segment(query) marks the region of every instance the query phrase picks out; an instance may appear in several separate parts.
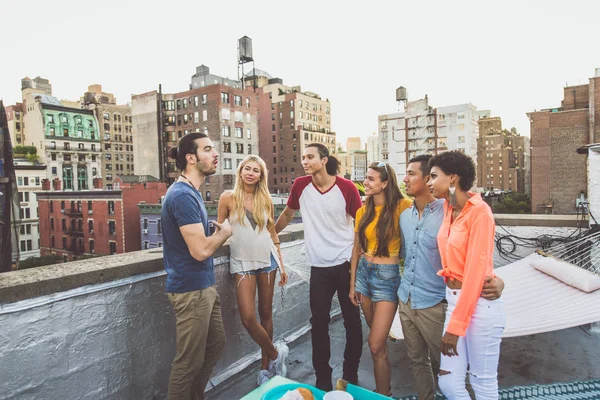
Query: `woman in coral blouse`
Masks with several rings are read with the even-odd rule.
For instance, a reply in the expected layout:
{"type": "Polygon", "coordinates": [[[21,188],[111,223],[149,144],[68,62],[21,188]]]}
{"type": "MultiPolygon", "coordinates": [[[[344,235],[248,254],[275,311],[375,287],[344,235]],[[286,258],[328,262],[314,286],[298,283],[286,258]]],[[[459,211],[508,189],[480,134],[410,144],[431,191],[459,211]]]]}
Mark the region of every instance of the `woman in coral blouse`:
{"type": "Polygon", "coordinates": [[[471,384],[477,400],[498,399],[497,373],[501,338],[505,325],[505,317],[503,299],[487,300],[480,296],[485,278],[493,275],[493,258],[495,223],[491,209],[482,199],[480,195],[469,191],[475,181],[475,167],[471,158],[460,151],[450,151],[433,156],[429,162],[431,169],[429,185],[434,197],[446,199],[444,219],[437,237],[443,269],[437,273],[445,278],[446,286],[446,299],[448,304],[441,348],[442,355],[440,368],[439,387],[448,399],[471,399],[465,387],[465,375],[469,371],[471,384]]]}
{"type": "Polygon", "coordinates": [[[369,165],[364,184],[367,198],[364,206],[357,210],[355,221],[355,238],[351,261],[349,298],[355,306],[360,303],[370,330],[368,341],[373,361],[376,387],[376,392],[386,395],[391,395],[391,382],[390,367],[387,351],[387,339],[398,305],[397,291],[400,284],[399,254],[401,240],[398,221],[401,213],[413,203],[410,199],[404,199],[399,189],[395,172],[389,164],[380,162],[369,165]]]}

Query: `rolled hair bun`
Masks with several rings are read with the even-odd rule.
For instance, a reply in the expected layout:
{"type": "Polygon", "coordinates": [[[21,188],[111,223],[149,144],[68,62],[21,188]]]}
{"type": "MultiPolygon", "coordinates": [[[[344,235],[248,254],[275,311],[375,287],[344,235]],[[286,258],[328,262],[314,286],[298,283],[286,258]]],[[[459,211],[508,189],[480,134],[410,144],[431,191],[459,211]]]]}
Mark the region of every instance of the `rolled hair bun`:
{"type": "Polygon", "coordinates": [[[168,153],[169,157],[173,159],[177,159],[178,151],[178,147],[174,147],[170,148],[168,153]]]}

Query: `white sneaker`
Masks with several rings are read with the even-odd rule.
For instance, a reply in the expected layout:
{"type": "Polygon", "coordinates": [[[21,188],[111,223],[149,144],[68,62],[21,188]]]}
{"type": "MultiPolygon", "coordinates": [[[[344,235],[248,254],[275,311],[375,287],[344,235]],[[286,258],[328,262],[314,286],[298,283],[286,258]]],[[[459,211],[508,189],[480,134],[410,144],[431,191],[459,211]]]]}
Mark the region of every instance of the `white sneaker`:
{"type": "Polygon", "coordinates": [[[269,361],[269,371],[274,375],[278,375],[284,377],[286,376],[287,370],[285,363],[287,357],[289,353],[289,348],[285,343],[281,343],[276,346],[278,353],[278,357],[274,360],[269,361]]]}
{"type": "Polygon", "coordinates": [[[258,386],[260,386],[265,383],[274,376],[272,374],[270,371],[266,370],[260,370],[258,374],[257,381],[258,386]]]}

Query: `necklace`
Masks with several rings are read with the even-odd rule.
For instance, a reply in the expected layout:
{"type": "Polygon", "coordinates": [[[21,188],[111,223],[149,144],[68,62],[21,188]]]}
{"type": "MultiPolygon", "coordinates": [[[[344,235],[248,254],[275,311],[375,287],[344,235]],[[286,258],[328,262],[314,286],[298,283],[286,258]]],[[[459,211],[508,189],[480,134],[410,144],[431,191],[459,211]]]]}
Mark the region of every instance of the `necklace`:
{"type": "Polygon", "coordinates": [[[180,176],[187,180],[193,188],[199,191],[200,190],[196,188],[193,184],[185,175],[181,174],[180,176]]]}

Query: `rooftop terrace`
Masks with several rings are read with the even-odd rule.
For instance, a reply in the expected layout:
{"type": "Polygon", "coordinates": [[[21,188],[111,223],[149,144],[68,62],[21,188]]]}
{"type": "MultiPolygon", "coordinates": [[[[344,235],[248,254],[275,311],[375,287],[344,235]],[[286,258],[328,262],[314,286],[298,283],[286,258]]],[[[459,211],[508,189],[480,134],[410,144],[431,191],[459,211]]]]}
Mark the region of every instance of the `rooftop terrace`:
{"type": "MultiPolygon", "coordinates": [[[[174,316],[164,292],[164,275],[161,250],[148,250],[0,274],[0,375],[2,379],[1,399],[165,399],[170,366],[174,353],[174,316]]],[[[600,379],[600,335],[596,327],[585,326],[560,331],[503,340],[499,381],[501,387],[593,379],[600,379]]],[[[276,289],[274,307],[275,339],[291,342],[287,376],[299,382],[314,383],[310,354],[308,285],[298,272],[309,269],[305,260],[302,224],[292,225],[281,235],[283,255],[290,272],[290,282],[281,293],[276,289]]],[[[254,389],[260,351],[239,322],[233,282],[228,271],[228,247],[224,246],[215,257],[215,269],[228,345],[209,385],[208,399],[237,399],[254,389]]],[[[533,226],[533,220],[503,216],[502,229],[520,236],[534,236],[551,233],[566,235],[572,231],[573,222],[558,223],[546,215],[547,226],[533,226]]],[[[393,375],[394,396],[404,396],[415,392],[403,341],[389,344],[393,375]]],[[[331,327],[334,379],[340,377],[344,330],[340,319],[336,317],[331,327]]],[[[370,389],[374,388],[371,359],[368,346],[364,346],[359,379],[361,385],[370,389]]],[[[518,249],[513,255],[522,256],[533,249],[518,249]]],[[[508,261],[498,255],[497,266],[505,265],[508,261]]]]}

